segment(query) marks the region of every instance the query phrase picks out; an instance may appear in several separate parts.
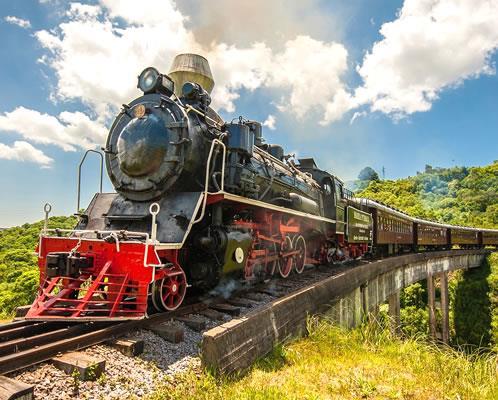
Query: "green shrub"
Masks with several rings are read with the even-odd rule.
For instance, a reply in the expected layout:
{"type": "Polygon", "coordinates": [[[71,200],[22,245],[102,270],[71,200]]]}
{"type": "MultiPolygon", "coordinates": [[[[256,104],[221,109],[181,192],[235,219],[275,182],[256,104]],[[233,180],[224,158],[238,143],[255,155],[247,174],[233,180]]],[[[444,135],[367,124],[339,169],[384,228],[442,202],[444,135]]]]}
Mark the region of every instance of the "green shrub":
{"type": "Polygon", "coordinates": [[[477,346],[488,346],[490,342],[491,310],[490,300],[487,293],[491,290],[487,279],[491,271],[490,263],[488,258],[480,268],[470,269],[464,272],[458,277],[454,291],[453,314],[455,333],[454,341],[458,344],[471,344],[477,346]]]}
{"type": "MultiPolygon", "coordinates": [[[[30,304],[34,299],[39,282],[37,263],[37,258],[35,254],[35,249],[39,239],[39,235],[43,225],[43,220],[32,224],[25,224],[19,227],[9,228],[0,232],[0,317],[7,318],[11,316],[16,307],[23,305],[30,304]]],[[[49,219],[49,228],[58,228],[69,229],[75,226],[76,222],[76,217],[53,217],[49,219]]]]}

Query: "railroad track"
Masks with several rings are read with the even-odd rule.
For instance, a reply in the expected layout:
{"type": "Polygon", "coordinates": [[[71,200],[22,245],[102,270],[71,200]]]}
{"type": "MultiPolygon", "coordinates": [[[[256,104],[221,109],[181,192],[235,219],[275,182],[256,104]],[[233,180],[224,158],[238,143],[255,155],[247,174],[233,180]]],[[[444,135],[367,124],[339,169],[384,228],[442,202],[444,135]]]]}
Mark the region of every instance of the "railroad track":
{"type": "Polygon", "coordinates": [[[204,298],[198,301],[192,299],[190,304],[185,305],[172,312],[153,314],[148,319],[124,321],[93,321],[79,322],[57,321],[39,321],[19,320],[0,326],[0,374],[6,374],[49,360],[61,353],[81,349],[117,338],[135,329],[146,328],[175,318],[201,313],[209,309],[235,316],[239,313],[229,313],[227,310],[223,311],[223,306],[240,304],[242,298],[251,299],[251,293],[257,292],[268,295],[274,299],[280,297],[330,276],[340,273],[345,269],[364,263],[364,261],[332,268],[313,268],[300,275],[293,275],[287,279],[274,279],[266,283],[262,283],[234,290],[228,298],[217,295],[204,298]]]}
{"type": "Polygon", "coordinates": [[[78,350],[122,336],[131,330],[151,324],[160,323],[175,317],[196,312],[208,307],[200,303],[183,306],[172,312],[153,315],[146,320],[134,320],[118,322],[114,321],[69,322],[38,322],[22,320],[6,324],[0,327],[0,374],[5,374],[46,361],[61,353],[72,350],[78,350]]]}

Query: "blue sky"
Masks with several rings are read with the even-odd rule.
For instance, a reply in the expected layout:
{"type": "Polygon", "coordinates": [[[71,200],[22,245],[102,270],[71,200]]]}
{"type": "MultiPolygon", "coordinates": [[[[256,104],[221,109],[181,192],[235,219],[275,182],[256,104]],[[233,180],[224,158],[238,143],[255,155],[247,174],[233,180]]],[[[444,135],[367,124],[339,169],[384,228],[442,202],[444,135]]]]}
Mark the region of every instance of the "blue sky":
{"type": "MultiPolygon", "coordinates": [[[[27,0],[14,2],[1,0],[0,33],[2,37],[0,73],[0,228],[40,219],[44,202],[51,202],[57,216],[75,212],[77,165],[85,149],[102,145],[118,106],[138,95],[135,78],[144,67],[153,65],[166,73],[175,53],[196,51],[208,57],[216,83],[212,103],[226,120],[240,115],[266,122],[264,134],[269,142],[279,143],[300,156],[314,156],[321,165],[349,181],[365,166],[386,170],[386,179],[413,175],[427,164],[435,166],[485,165],[498,158],[498,78],[495,71],[498,55],[497,2],[461,0],[349,1],[308,0],[296,2],[254,0],[242,3],[220,0],[210,2],[154,0],[132,1],[103,0],[77,3],[57,0],[27,0]]],[[[82,203],[86,205],[98,187],[98,162],[92,158],[84,170],[82,203]]],[[[105,175],[104,190],[113,190],[105,175]]]]}

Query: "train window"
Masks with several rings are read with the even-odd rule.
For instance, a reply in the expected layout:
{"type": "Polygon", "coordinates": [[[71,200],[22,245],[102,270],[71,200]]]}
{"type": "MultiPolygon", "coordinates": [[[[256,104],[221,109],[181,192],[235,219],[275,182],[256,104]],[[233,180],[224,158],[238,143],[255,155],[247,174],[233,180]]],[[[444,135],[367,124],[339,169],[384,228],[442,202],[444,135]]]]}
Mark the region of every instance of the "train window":
{"type": "Polygon", "coordinates": [[[332,193],[332,186],[330,182],[331,181],[325,181],[323,184],[323,189],[326,195],[331,195],[332,193]]]}
{"type": "Polygon", "coordinates": [[[342,185],[337,181],[335,183],[336,198],[337,200],[338,201],[344,198],[342,185]]]}

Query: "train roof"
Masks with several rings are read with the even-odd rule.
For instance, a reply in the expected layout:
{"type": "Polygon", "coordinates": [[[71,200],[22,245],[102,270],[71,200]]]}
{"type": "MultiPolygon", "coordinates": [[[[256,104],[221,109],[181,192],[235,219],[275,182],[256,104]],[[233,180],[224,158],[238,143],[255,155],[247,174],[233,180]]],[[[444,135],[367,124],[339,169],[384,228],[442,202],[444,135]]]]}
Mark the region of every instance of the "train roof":
{"type": "Polygon", "coordinates": [[[367,207],[371,207],[393,214],[397,216],[411,221],[416,223],[439,227],[444,228],[456,229],[460,229],[472,231],[477,231],[498,233],[498,230],[483,228],[470,227],[464,226],[447,224],[434,221],[426,220],[420,218],[414,217],[402,211],[376,201],[364,198],[354,198],[350,200],[360,205],[366,205],[367,207]]]}
{"type": "Polygon", "coordinates": [[[305,168],[318,169],[318,167],[314,159],[315,158],[300,158],[299,160],[298,158],[299,165],[300,167],[305,168]]]}

